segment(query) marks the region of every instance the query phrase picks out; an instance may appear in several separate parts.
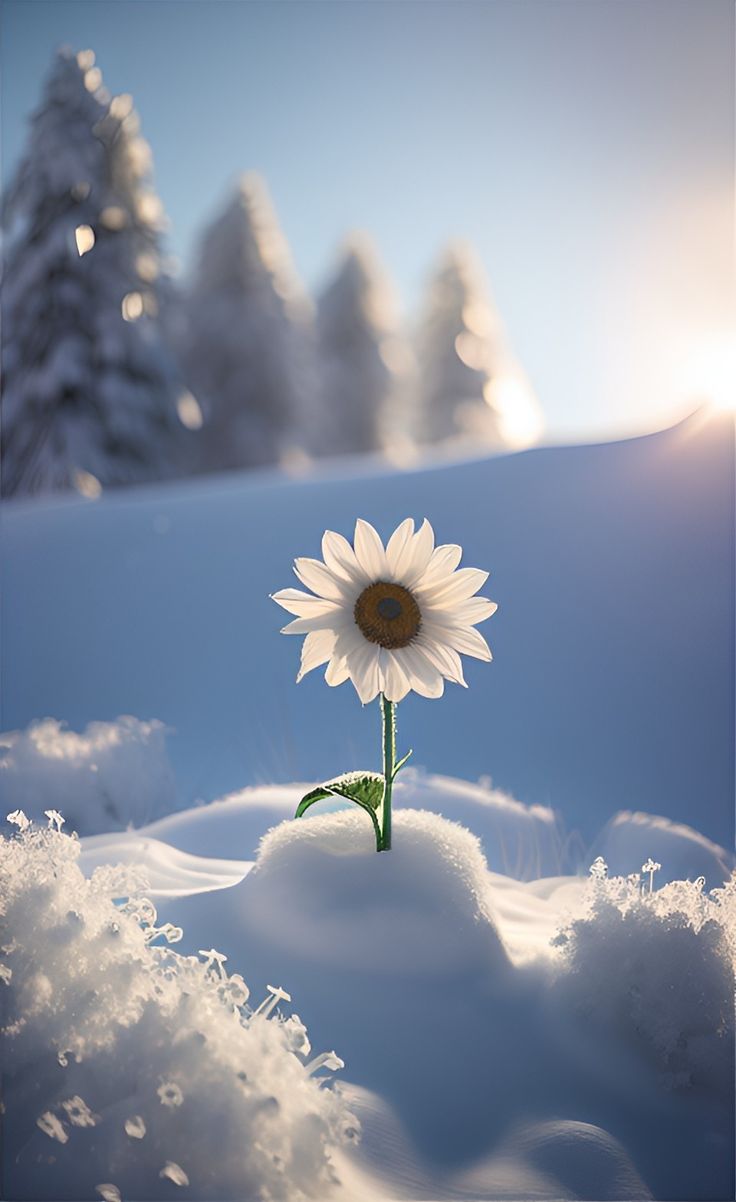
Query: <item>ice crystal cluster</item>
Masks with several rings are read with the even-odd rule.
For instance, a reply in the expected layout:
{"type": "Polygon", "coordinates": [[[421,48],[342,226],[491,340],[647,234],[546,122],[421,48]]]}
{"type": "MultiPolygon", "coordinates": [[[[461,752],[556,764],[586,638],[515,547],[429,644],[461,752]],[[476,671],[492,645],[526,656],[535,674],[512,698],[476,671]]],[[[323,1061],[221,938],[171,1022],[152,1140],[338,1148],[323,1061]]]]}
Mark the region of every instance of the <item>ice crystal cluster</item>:
{"type": "Polygon", "coordinates": [[[734,964],[736,956],[736,874],[722,887],[706,892],[704,878],[673,881],[659,889],[651,889],[651,874],[661,866],[650,860],[642,866],[643,874],[608,877],[601,857],[593,864],[582,911],[570,919],[552,941],[561,949],[564,969],[557,986],[561,999],[599,1028],[611,1031],[646,1055],[662,1074],[667,1085],[674,1089],[706,1089],[727,1094],[732,1087],[734,1024],[734,964]]]}
{"type": "Polygon", "coordinates": [[[290,999],[284,989],[269,987],[265,1001],[250,1006],[248,986],[240,975],[226,973],[225,958],[214,948],[183,957],[172,948],[182,931],[170,924],[157,925],[156,907],[141,894],[145,883],[130,869],[103,867],[87,881],[77,865],[79,842],[59,830],[61,817],[50,811],[48,828],[37,828],[18,810],[10,816],[18,833],[0,840],[0,982],[4,1100],[4,1158],[8,1196],[33,1198],[142,1198],[177,1197],[288,1200],[328,1197],[337,1182],[330,1151],[355,1135],[357,1125],[339,1096],[316,1074],[342,1066],[333,1052],[311,1057],[307,1031],[296,1014],[286,1019],[277,1007],[290,999]]]}

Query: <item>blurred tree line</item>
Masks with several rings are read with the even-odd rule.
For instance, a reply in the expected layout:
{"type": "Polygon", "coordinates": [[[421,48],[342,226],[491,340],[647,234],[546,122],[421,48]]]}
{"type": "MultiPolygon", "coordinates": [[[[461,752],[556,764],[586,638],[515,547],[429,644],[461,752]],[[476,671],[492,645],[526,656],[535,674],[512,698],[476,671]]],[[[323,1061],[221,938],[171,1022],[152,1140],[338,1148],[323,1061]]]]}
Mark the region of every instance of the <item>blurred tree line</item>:
{"type": "Polygon", "coordinates": [[[352,236],[344,245],[326,287],[314,303],[301,285],[262,180],[245,174],[201,238],[195,271],[184,285],[175,282],[161,248],[166,219],[152,184],[152,156],[129,96],[108,94],[92,53],[63,49],[52,64],[39,107],[32,118],[26,151],[3,199],[2,364],[2,491],[5,496],[73,489],[92,497],[107,487],[194,474],[275,465],[298,471],[318,457],[376,453],[403,464],[421,454],[503,449],[533,441],[539,429],[537,404],[519,367],[512,359],[478,265],[467,245],[448,246],[429,282],[422,315],[412,330],[402,322],[387,277],[367,236],[352,236]]]}

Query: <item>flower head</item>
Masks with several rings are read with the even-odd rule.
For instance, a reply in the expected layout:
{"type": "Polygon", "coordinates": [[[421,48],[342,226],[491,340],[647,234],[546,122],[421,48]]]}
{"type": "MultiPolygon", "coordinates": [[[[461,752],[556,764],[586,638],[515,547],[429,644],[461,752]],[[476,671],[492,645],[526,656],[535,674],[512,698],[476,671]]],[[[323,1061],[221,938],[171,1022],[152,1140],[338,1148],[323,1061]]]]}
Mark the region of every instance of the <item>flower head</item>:
{"type": "Polygon", "coordinates": [[[496,603],[475,595],[488,579],[488,573],[474,568],[458,568],[463,548],[453,544],[435,546],[433,529],[426,519],[416,533],[412,518],[402,522],[384,546],[376,530],[367,521],[357,520],[353,546],[342,535],[326,530],[322,542],[324,561],[298,557],[293,570],[310,592],[287,588],[273,595],[273,599],[295,617],[282,632],[305,635],[298,680],[317,666],[327,664],[325,679],[332,687],[350,679],[364,704],[381,692],[389,701],[398,702],[411,690],[431,699],[442,695],[445,680],[465,686],[460,653],[490,662],[492,655],[485,640],[474,627],[497,610],[496,603]]]}

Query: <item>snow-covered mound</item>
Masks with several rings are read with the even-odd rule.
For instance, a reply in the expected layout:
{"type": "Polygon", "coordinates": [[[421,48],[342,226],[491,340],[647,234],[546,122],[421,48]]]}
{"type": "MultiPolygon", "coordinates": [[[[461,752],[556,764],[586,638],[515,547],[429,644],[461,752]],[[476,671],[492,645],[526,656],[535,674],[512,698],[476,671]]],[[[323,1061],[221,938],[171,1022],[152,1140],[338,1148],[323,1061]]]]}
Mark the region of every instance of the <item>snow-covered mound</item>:
{"type": "Polygon", "coordinates": [[[638,870],[650,858],[660,864],[656,874],[657,885],[682,878],[696,879],[702,875],[709,889],[722,884],[728,879],[736,866],[736,857],[732,851],[719,846],[689,825],[672,822],[666,818],[638,812],[621,811],[611,819],[595,840],[588,854],[589,864],[600,855],[606,862],[611,875],[627,875],[638,870]]]}
{"type": "Polygon", "coordinates": [[[239,882],[251,868],[253,862],[191,855],[156,839],[132,831],[87,837],[83,841],[79,865],[85,876],[91,876],[95,869],[110,864],[128,865],[140,869],[148,883],[148,891],[151,896],[162,897],[182,896],[228,887],[239,882]]]}
{"type": "Polygon", "coordinates": [[[330,1153],[357,1128],[338,1095],[321,1087],[313,1072],[341,1064],[335,1056],[311,1058],[306,1029],[297,1017],[268,1016],[282,992],[268,992],[265,1007],[248,1007],[248,987],[237,972],[228,976],[216,950],[185,958],[154,942],[163,938],[175,941],[181,932],[158,921],[154,906],[139,894],[124,906],[113,902],[136,888],[136,877],[123,869],[100,868],[86,881],[77,864],[78,842],[54,830],[28,829],[0,844],[3,886],[1,905],[4,942],[0,972],[3,1006],[4,1196],[28,1199],[166,1199],[267,1198],[284,1202],[331,1197],[337,1184],[330,1153]]]}
{"type": "MultiPolygon", "coordinates": [[[[394,788],[394,804],[398,809],[419,808],[440,814],[467,827],[480,838],[486,861],[493,870],[522,879],[553,875],[577,865],[562,834],[559,817],[546,807],[522,805],[510,796],[488,786],[406,770],[394,788]]],[[[282,820],[292,817],[300,800],[316,782],[301,784],[247,788],[205,806],[173,814],[148,825],[140,834],[162,840],[182,850],[202,855],[253,858],[263,835],[282,820]]],[[[349,803],[337,802],[331,807],[324,803],[319,808],[345,808],[349,803]]]]}
{"type": "Polygon", "coordinates": [[[694,420],[661,434],[598,446],[556,447],[406,473],[359,463],[329,468],[303,480],[251,473],[105,495],[98,501],[9,502],[4,511],[4,723],[18,729],[48,714],[77,728],[124,713],[161,720],[177,731],[169,747],[184,805],[264,782],[328,779],[339,771],[378,767],[379,708],[362,709],[348,685],[329,690],[316,672],[295,688],[296,647],[278,634],[280,619],[268,594],[288,583],[292,558],[316,553],[325,527],[351,534],[356,516],[366,517],[383,535],[407,515],[430,518],[440,541],[460,541],[468,562],[491,569],[492,596],[500,605],[492,634],[494,664],[467,664],[468,690],[449,688],[440,703],[412,696],[399,707],[399,741],[421,767],[469,780],[490,774],[497,788],[563,812],[568,829],[581,831],[586,844],[619,809],[643,810],[693,824],[724,847],[733,845],[733,670],[730,655],[733,620],[733,421],[694,420]]]}
{"type": "Polygon", "coordinates": [[[725,886],[705,894],[702,877],[697,882],[675,881],[653,892],[636,876],[594,880],[589,889],[586,908],[557,935],[555,942],[564,949],[565,970],[557,985],[567,1007],[608,1038],[619,1039],[646,1055],[657,1066],[668,1089],[689,1088],[723,1098],[727,1106],[733,1094],[734,1030],[734,953],[736,949],[736,876],[725,886]]]}
{"type": "Polygon", "coordinates": [[[123,829],[129,825],[141,825],[176,807],[176,786],[165,743],[166,730],[162,721],[142,721],[125,715],[112,722],[92,721],[81,734],[67,729],[63,723],[51,718],[35,721],[24,731],[13,731],[0,736],[0,810],[4,813],[20,807],[31,818],[42,821],[45,809],[61,810],[72,829],[81,834],[123,829]]]}
{"type": "Polygon", "coordinates": [[[598,1197],[727,1198],[733,1181],[732,1094],[725,1077],[732,1034],[725,1002],[731,970],[725,956],[736,931],[730,892],[708,898],[693,884],[700,901],[686,912],[674,885],[642,897],[627,918],[615,900],[627,881],[591,882],[567,877],[525,882],[487,872],[477,838],[437,815],[396,808],[392,852],[376,856],[370,823],[359,810],[324,814],[275,827],[264,839],[255,865],[237,885],[158,900],[163,918],[184,927],[184,947],[196,948],[211,930],[234,966],[259,987],[276,975],[295,996],[315,1042],[338,1046],[351,1084],[369,1093],[367,1143],[352,1157],[395,1198],[598,1197]],[[382,1171],[377,1151],[387,1125],[393,1132],[382,1171]],[[602,887],[611,905],[595,908],[602,887]]]}

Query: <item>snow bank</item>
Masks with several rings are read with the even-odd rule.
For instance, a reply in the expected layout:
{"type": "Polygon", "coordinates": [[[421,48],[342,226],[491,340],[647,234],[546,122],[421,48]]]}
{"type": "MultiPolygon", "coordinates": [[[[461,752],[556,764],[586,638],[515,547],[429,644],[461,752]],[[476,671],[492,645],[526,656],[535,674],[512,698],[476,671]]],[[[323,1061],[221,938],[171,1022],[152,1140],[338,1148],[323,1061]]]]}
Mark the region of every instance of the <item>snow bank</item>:
{"type": "Polygon", "coordinates": [[[35,721],[25,730],[0,734],[0,805],[6,811],[21,807],[31,818],[43,820],[44,810],[51,808],[63,811],[71,828],[82,834],[122,829],[129,825],[140,825],[176,807],[175,780],[166,749],[166,727],[161,721],[144,721],[124,715],[113,722],[91,722],[81,734],[66,728],[65,724],[52,718],[35,721]]]}
{"type": "Polygon", "coordinates": [[[485,774],[524,802],[540,802],[563,811],[569,829],[580,829],[586,844],[620,808],[643,809],[693,824],[725,847],[733,844],[733,668],[728,655],[733,626],[733,417],[700,421],[653,436],[598,446],[552,447],[480,461],[399,473],[364,464],[334,465],[303,481],[250,472],[103,495],[97,502],[9,503],[3,513],[4,722],[15,729],[49,713],[80,729],[90,720],[126,713],[159,718],[178,732],[169,749],[185,803],[216,798],[250,783],[327,780],[338,772],[379,766],[379,707],[362,710],[349,685],[330,690],[316,672],[296,687],[297,647],[277,632],[281,624],[270,596],[295,556],[317,554],[325,527],[350,534],[357,516],[366,517],[384,535],[408,515],[430,518],[440,541],[461,541],[468,561],[490,568],[500,609],[494,620],[493,665],[467,662],[468,689],[448,688],[440,703],[413,696],[399,707],[398,740],[425,769],[474,780],[485,774]],[[688,605],[671,604],[686,590],[688,605]]]}
{"type": "MultiPolygon", "coordinates": [[[[548,807],[522,804],[509,795],[482,782],[474,783],[406,769],[394,787],[394,805],[397,812],[406,809],[420,809],[438,814],[469,828],[479,839],[489,868],[520,880],[555,875],[575,866],[569,843],[563,836],[559,817],[548,807]]],[[[206,805],[167,816],[145,827],[145,835],[162,840],[179,849],[201,855],[254,857],[263,834],[283,820],[292,818],[300,800],[317,782],[265,786],[243,789],[206,805]]],[[[332,806],[322,802],[318,810],[309,811],[307,820],[325,812],[325,808],[344,809],[350,804],[337,801],[332,806]]]]}
{"type": "Polygon", "coordinates": [[[354,809],[304,821],[281,823],[263,838],[256,864],[243,889],[248,895],[245,923],[257,923],[261,936],[276,939],[282,948],[319,949],[320,960],[356,970],[370,964],[373,973],[390,973],[393,978],[452,974],[483,961],[502,974],[509,966],[490,908],[486,864],[476,837],[461,827],[425,811],[395,810],[393,847],[390,855],[376,855],[372,825],[363,813],[354,809]],[[345,939],[348,915],[350,939],[345,939]]]}
{"type": "Polygon", "coordinates": [[[5,1113],[4,1154],[6,1196],[29,1199],[166,1199],[266,1198],[283,1202],[331,1196],[337,1186],[330,1150],[356,1135],[356,1124],[336,1092],[321,1087],[313,1073],[341,1066],[334,1054],[310,1058],[310,1043],[299,1017],[285,1019],[272,1008],[289,995],[269,988],[265,1005],[248,1007],[248,988],[239,974],[226,975],[221,954],[212,950],[187,958],[156,942],[176,939],[182,932],[158,922],[154,906],[139,894],[124,904],[118,900],[141,886],[129,869],[99,868],[88,882],[77,865],[79,842],[56,831],[30,827],[1,842],[3,958],[0,977],[3,1000],[2,1058],[5,1113]]]}
{"type": "Polygon", "coordinates": [[[653,892],[636,874],[628,878],[593,878],[583,899],[581,912],[564,927],[553,940],[563,951],[563,973],[557,987],[566,1007],[606,1037],[622,1041],[657,1067],[667,1088],[708,1092],[729,1102],[733,1095],[734,1016],[734,955],[736,951],[736,876],[724,887],[705,894],[702,881],[674,881],[653,892]]]}

